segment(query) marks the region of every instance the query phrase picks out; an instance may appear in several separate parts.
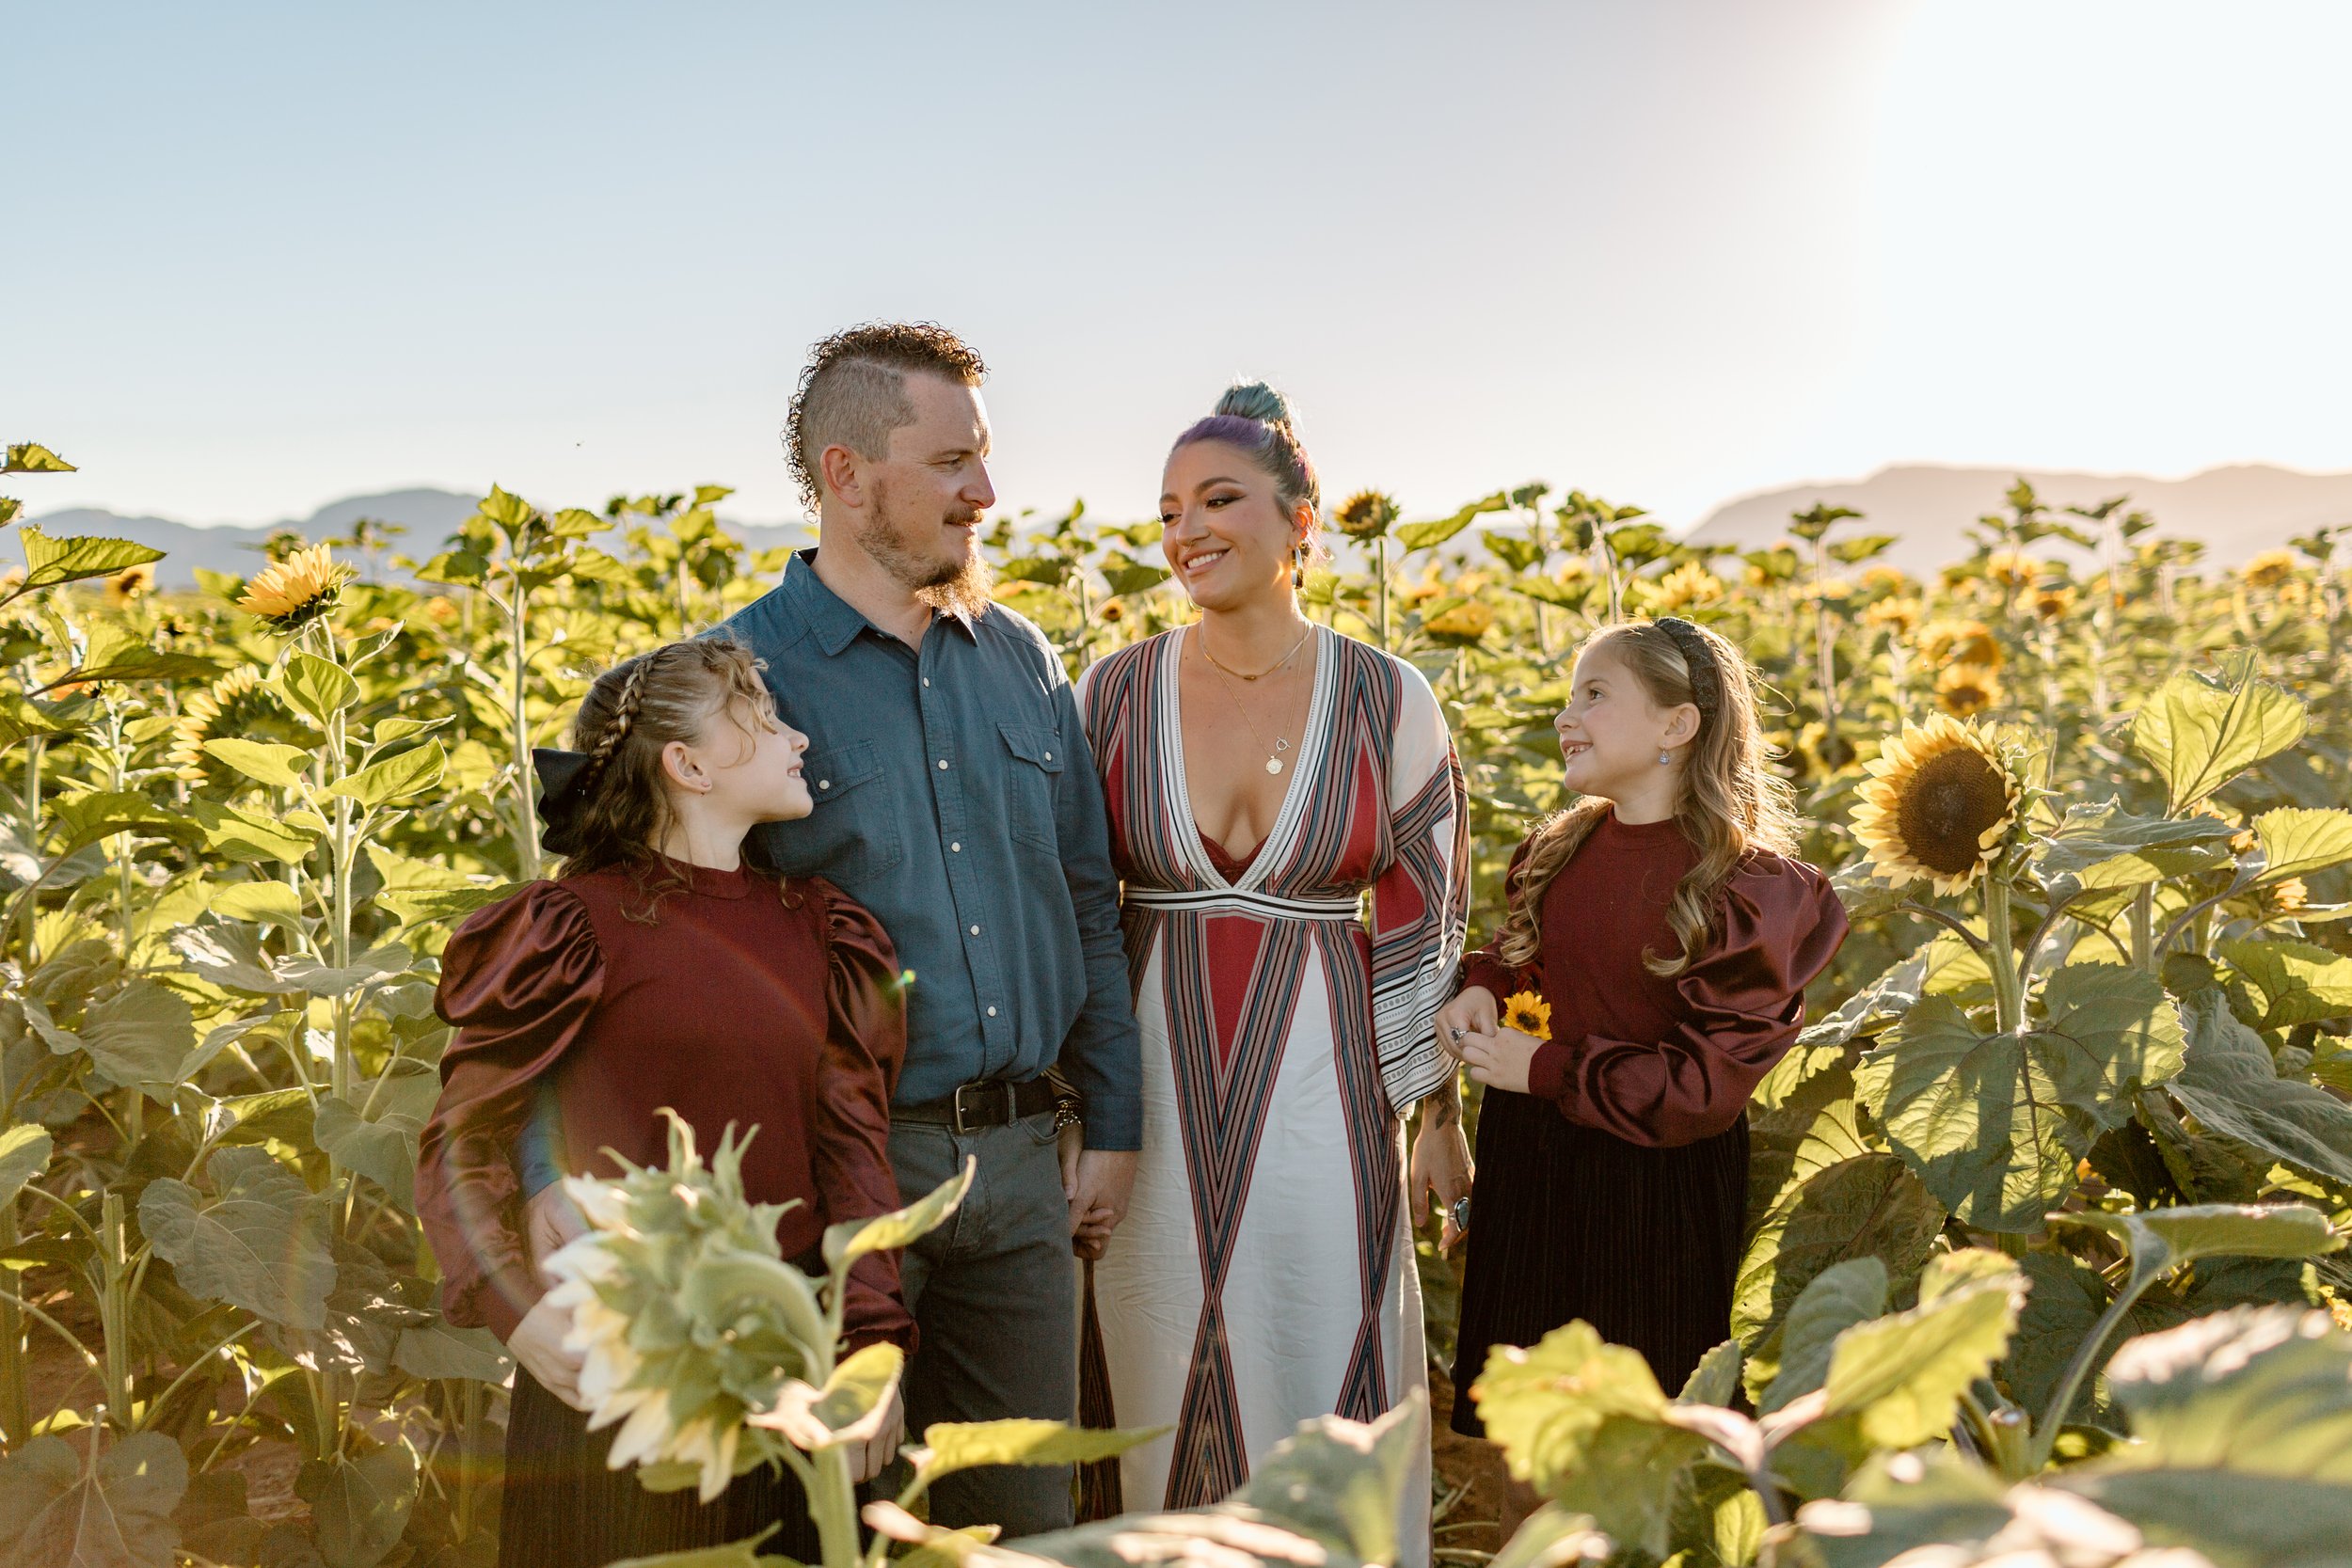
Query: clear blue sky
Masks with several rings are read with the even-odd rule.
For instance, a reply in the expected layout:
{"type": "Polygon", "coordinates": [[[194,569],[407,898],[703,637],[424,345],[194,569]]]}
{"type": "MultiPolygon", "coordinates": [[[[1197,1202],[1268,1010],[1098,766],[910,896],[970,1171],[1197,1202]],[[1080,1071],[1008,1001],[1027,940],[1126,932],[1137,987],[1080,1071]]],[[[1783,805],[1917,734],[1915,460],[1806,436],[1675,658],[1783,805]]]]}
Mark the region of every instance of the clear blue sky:
{"type": "Polygon", "coordinates": [[[270,521],[369,488],[505,483],[553,504],[707,481],[738,484],[740,516],[793,514],[775,434],[805,344],[834,325],[888,314],[949,322],[988,356],[1004,503],[1146,514],[1168,441],[1236,372],[1267,375],[1293,393],[1330,492],[1378,483],[1423,514],[1537,475],[1689,519],[1734,493],[1917,459],[2179,473],[2223,461],[2352,468],[2352,7],[1980,0],[1607,0],[1540,4],[506,4],[71,6],[21,16],[0,58],[11,234],[0,269],[0,437],[48,441],[85,471],[16,489],[35,510],[93,503],[199,520],[270,521]]]}

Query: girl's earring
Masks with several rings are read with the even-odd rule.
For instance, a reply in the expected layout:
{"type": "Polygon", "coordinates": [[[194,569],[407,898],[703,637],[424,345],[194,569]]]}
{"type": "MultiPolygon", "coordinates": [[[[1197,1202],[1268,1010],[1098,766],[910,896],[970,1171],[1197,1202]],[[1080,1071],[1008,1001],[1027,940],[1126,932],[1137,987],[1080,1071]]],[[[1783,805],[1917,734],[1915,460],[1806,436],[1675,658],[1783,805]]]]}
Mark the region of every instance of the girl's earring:
{"type": "Polygon", "coordinates": [[[1671,751],[1662,749],[1658,755],[1659,766],[1671,766],[1672,758],[1671,751]]]}

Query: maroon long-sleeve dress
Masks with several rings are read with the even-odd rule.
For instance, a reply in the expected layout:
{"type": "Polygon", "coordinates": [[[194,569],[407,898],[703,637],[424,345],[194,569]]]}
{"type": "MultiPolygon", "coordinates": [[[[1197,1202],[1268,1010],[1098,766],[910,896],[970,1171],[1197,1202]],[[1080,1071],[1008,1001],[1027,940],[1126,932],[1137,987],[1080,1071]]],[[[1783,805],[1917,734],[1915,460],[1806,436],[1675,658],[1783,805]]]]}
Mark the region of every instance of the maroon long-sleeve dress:
{"type": "MultiPolygon", "coordinates": [[[[616,868],[534,884],[469,918],[445,948],[437,1010],[457,1032],[442,1061],[443,1093],[420,1143],[418,1212],[441,1270],[447,1316],[508,1337],[547,1288],[532,1257],[516,1152],[543,1078],[555,1085],[564,1146],[575,1168],[615,1175],[607,1148],[641,1164],[667,1162],[665,1106],[684,1117],[707,1152],[728,1124],[757,1129],[740,1168],[753,1202],[799,1202],[781,1215],[777,1237],[787,1259],[814,1253],[827,1224],[889,1212],[900,1200],[886,1151],[889,1101],[906,1044],[894,949],[871,914],[827,882],[671,863],[676,878],[616,868]]],[[[601,1467],[612,1433],[586,1433],[584,1420],[518,1370],[510,1418],[501,1562],[578,1565],[737,1539],[780,1517],[787,1527],[774,1544],[815,1550],[796,1484],[755,1471],[705,1509],[688,1493],[656,1495],[601,1467]]],[[[914,1324],[898,1294],[896,1258],[877,1254],[853,1271],[844,1317],[850,1340],[912,1342],[914,1324]]]]}
{"type": "MultiPolygon", "coordinates": [[[[1722,891],[1712,942],[1677,975],[1661,978],[1645,968],[1644,953],[1674,954],[1678,946],[1665,917],[1677,884],[1697,858],[1675,822],[1627,825],[1606,814],[1542,895],[1538,960],[1518,970],[1502,963],[1492,944],[1466,958],[1461,983],[1486,987],[1499,1001],[1533,990],[1551,1005],[1550,1038],[1531,1062],[1529,1094],[1488,1090],[1483,1099],[1454,1383],[1467,1391],[1496,1344],[1531,1345],[1552,1328],[1581,1318],[1610,1340],[1641,1350],[1670,1394],[1727,1333],[1747,1182],[1747,1099],[1802,1030],[1804,987],[1834,957],[1848,926],[1833,889],[1815,868],[1776,855],[1751,853],[1722,891]]],[[[1470,1399],[1456,1398],[1454,1425],[1474,1435],[1481,1430],[1470,1399]]],[[[1512,859],[1512,895],[1527,848],[1512,859]]]]}

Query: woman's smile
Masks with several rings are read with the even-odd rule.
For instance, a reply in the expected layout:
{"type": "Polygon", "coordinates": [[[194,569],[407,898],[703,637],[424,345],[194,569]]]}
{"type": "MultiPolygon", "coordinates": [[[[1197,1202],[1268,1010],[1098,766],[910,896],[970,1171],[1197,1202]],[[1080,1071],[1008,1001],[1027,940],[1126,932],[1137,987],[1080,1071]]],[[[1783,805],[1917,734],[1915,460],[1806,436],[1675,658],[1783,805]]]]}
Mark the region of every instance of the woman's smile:
{"type": "Polygon", "coordinates": [[[1231,546],[1220,545],[1193,552],[1184,559],[1182,570],[1187,578],[1196,578],[1205,574],[1229,554],[1231,546]]]}

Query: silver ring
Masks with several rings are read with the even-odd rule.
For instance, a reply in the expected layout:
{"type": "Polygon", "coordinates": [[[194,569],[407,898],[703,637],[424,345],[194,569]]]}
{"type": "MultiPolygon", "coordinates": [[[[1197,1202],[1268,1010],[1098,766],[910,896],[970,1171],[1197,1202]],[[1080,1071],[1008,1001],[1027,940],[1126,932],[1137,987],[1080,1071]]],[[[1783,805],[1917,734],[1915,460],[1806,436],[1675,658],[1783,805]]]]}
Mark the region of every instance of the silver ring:
{"type": "Polygon", "coordinates": [[[1450,1026],[1450,1032],[1451,1037],[1458,1041],[1463,1036],[1464,1031],[1458,1026],[1450,1026]]]}

